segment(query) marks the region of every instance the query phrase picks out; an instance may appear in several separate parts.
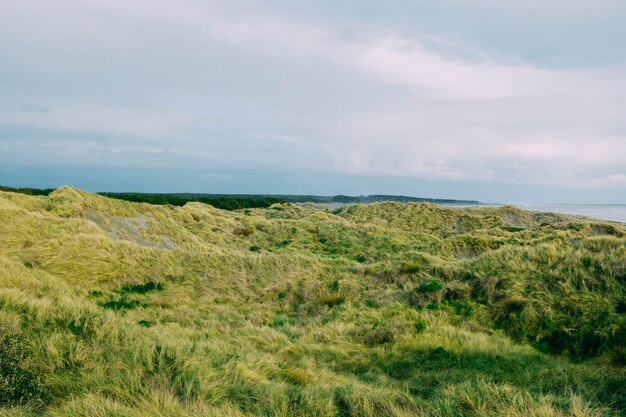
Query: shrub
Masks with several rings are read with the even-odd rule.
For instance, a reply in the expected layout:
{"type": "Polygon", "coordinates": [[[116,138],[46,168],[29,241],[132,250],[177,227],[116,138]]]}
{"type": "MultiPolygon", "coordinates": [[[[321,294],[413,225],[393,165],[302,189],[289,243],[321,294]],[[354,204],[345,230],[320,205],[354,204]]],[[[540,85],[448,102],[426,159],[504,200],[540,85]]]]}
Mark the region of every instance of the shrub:
{"type": "Polygon", "coordinates": [[[141,284],[129,285],[123,286],[120,290],[120,294],[126,294],[131,293],[144,294],[150,292],[158,291],[162,291],[164,287],[162,283],[154,282],[148,282],[141,284]]]}
{"type": "Polygon", "coordinates": [[[134,299],[129,299],[123,296],[117,299],[111,299],[105,302],[98,303],[100,306],[104,308],[116,311],[132,309],[139,307],[146,307],[146,304],[134,299]]]}
{"type": "Polygon", "coordinates": [[[356,261],[360,263],[364,263],[368,260],[367,259],[364,255],[358,255],[356,256],[355,257],[355,261],[356,261]]]}
{"type": "Polygon", "coordinates": [[[0,406],[12,406],[28,404],[38,405],[40,406],[48,403],[51,399],[51,394],[44,382],[43,376],[27,362],[28,354],[23,340],[20,336],[11,334],[5,334],[0,337],[0,406]]]}
{"type": "Polygon", "coordinates": [[[427,326],[427,324],[423,319],[419,319],[414,321],[413,326],[415,333],[419,334],[425,330],[427,326]]]}
{"type": "Polygon", "coordinates": [[[423,293],[429,293],[441,291],[443,287],[441,283],[437,281],[428,281],[423,283],[422,283],[416,287],[414,291],[416,292],[423,293]]]}
{"type": "Polygon", "coordinates": [[[410,293],[408,301],[411,306],[415,308],[421,308],[428,304],[437,303],[441,302],[443,292],[443,288],[441,283],[437,281],[428,281],[420,284],[410,293]]]}

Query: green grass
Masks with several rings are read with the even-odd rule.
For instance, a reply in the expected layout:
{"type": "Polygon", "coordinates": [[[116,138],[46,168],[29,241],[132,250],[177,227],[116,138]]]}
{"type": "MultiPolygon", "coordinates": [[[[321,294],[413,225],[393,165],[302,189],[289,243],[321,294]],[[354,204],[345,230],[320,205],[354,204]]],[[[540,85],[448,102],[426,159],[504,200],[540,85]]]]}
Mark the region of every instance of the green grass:
{"type": "Polygon", "coordinates": [[[553,214],[530,213],[513,208],[446,209],[427,203],[377,203],[330,211],[281,203],[265,208],[226,211],[195,201],[179,206],[130,203],[63,187],[45,197],[0,191],[0,415],[24,416],[617,416],[626,414],[626,226],[553,214]]]}

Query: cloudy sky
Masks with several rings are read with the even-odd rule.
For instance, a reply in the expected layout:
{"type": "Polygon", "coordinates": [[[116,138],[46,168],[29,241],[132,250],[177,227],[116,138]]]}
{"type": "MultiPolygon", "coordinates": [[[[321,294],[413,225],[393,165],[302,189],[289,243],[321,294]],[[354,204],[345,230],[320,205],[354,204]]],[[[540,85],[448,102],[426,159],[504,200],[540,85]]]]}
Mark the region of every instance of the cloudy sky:
{"type": "Polygon", "coordinates": [[[118,0],[3,0],[0,4],[0,184],[45,187],[67,184],[94,191],[182,191],[242,193],[357,194],[381,193],[508,202],[626,203],[626,3],[622,0],[345,0],[292,1],[118,0]]]}

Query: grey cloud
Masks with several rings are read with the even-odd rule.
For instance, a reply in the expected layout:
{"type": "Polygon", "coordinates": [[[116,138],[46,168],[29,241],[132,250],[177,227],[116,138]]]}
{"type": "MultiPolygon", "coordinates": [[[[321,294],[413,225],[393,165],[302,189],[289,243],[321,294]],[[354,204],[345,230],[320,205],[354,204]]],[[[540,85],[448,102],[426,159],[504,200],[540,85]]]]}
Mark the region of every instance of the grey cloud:
{"type": "MultiPolygon", "coordinates": [[[[74,1],[4,3],[0,21],[0,64],[0,160],[7,168],[0,173],[7,182],[23,183],[25,178],[72,179],[65,167],[100,172],[115,168],[118,184],[150,185],[160,192],[159,178],[174,187],[177,178],[200,191],[240,192],[282,190],[294,192],[394,192],[494,200],[555,195],[566,199],[592,187],[603,188],[593,198],[624,199],[626,140],[623,117],[626,100],[626,64],[620,40],[625,38],[626,7],[619,1],[536,2],[477,0],[370,2],[260,2],[249,0],[244,3],[94,0],[74,1]],[[547,194],[546,187],[563,191],[547,194]],[[490,184],[485,192],[476,184],[490,184]]],[[[112,175],[94,176],[85,185],[98,189],[112,189],[112,175]]]]}
{"type": "Polygon", "coordinates": [[[50,109],[47,107],[34,104],[25,104],[21,106],[20,105],[20,110],[25,113],[49,113],[50,109]]]}

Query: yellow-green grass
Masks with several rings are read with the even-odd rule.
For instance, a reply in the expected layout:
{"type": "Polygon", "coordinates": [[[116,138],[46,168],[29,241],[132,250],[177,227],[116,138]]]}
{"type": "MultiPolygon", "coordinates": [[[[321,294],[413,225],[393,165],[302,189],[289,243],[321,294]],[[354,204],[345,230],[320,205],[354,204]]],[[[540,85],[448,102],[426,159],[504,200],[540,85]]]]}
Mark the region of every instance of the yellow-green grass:
{"type": "Polygon", "coordinates": [[[330,212],[315,207],[280,204],[267,208],[226,212],[198,202],[179,207],[129,203],[63,187],[43,198],[0,191],[0,341],[0,415],[15,416],[613,416],[626,415],[626,226],[562,215],[531,213],[513,208],[450,209],[428,204],[387,203],[353,206],[330,212]]]}

